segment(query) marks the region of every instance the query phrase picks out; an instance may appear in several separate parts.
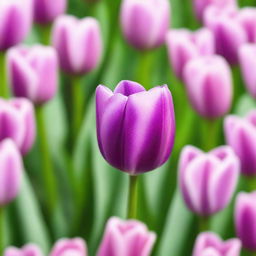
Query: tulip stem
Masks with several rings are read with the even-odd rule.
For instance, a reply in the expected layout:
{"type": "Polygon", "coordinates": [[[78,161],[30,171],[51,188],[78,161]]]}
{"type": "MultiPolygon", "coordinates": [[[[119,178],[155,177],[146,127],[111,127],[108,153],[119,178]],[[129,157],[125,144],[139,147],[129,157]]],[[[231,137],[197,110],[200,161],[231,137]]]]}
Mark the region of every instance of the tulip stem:
{"type": "Polygon", "coordinates": [[[45,45],[50,45],[51,43],[51,24],[46,24],[48,25],[39,25],[39,29],[41,38],[41,43],[45,45]]]}
{"type": "Polygon", "coordinates": [[[199,225],[198,223],[199,227],[199,232],[207,231],[210,230],[210,217],[208,216],[200,216],[199,219],[199,225]]]}
{"type": "Polygon", "coordinates": [[[10,93],[9,90],[7,82],[6,67],[6,56],[5,52],[0,52],[0,83],[0,97],[8,98],[10,93]]]}
{"type": "Polygon", "coordinates": [[[202,137],[201,135],[202,141],[202,148],[206,151],[208,151],[212,149],[217,145],[218,145],[218,137],[217,137],[219,129],[219,123],[217,119],[212,120],[204,119],[202,121],[202,137]]]}
{"type": "Polygon", "coordinates": [[[137,210],[138,192],[138,176],[134,176],[130,175],[129,178],[129,190],[128,201],[128,205],[127,218],[130,219],[135,219],[137,216],[137,210]]]}
{"type": "Polygon", "coordinates": [[[2,207],[0,207],[0,255],[3,255],[4,249],[4,208],[2,207]]]}

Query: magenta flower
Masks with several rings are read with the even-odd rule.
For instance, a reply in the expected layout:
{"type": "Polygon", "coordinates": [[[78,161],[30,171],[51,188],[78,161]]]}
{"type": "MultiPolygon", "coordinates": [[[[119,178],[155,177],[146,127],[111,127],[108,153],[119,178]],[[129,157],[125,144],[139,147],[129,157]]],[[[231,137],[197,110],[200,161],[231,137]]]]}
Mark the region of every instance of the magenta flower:
{"type": "Polygon", "coordinates": [[[60,15],[65,13],[67,6],[67,0],[49,0],[51,1],[34,0],[34,21],[40,24],[45,24],[53,22],[56,17],[60,15]]]}
{"type": "Polygon", "coordinates": [[[148,0],[144,1],[136,0],[123,0],[121,10],[121,25],[124,36],[129,43],[134,47],[140,50],[145,50],[155,48],[163,44],[165,39],[166,34],[168,30],[170,21],[170,5],[168,0],[148,0]]]}
{"type": "Polygon", "coordinates": [[[97,87],[96,94],[97,135],[100,150],[103,156],[111,165],[120,170],[127,172],[132,175],[136,175],[142,173],[153,170],[166,162],[170,155],[174,143],[175,129],[175,125],[174,108],[171,93],[167,86],[159,86],[147,91],[140,84],[130,81],[121,81],[117,86],[113,92],[106,87],[101,85],[97,87]]]}
{"type": "Polygon", "coordinates": [[[49,256],[87,256],[87,248],[86,244],[84,240],[80,238],[75,238],[73,239],[60,239],[54,246],[49,256]]]}
{"type": "Polygon", "coordinates": [[[219,236],[214,233],[210,232],[206,232],[199,234],[199,235],[196,240],[193,252],[193,256],[240,256],[241,248],[241,243],[238,238],[237,240],[236,238],[230,239],[226,241],[221,240],[219,236]]]}
{"type": "Polygon", "coordinates": [[[223,146],[215,149],[207,153],[205,153],[198,149],[192,146],[186,146],[182,151],[179,163],[179,183],[183,198],[188,208],[197,214],[203,216],[208,216],[216,213],[225,208],[231,200],[238,180],[239,170],[239,161],[231,148],[227,146],[223,146]]]}
{"type": "Polygon", "coordinates": [[[3,51],[21,42],[27,36],[30,31],[32,23],[32,0],[0,0],[0,25],[1,23],[0,30],[0,51],[3,51]]]}
{"type": "Polygon", "coordinates": [[[102,52],[102,40],[101,35],[100,26],[97,20],[89,17],[79,20],[76,17],[68,15],[61,15],[56,21],[54,25],[53,32],[53,44],[57,51],[59,56],[61,68],[67,73],[75,75],[79,75],[87,73],[91,71],[97,67],[101,58],[102,52]]]}
{"type": "Polygon", "coordinates": [[[0,141],[6,138],[12,139],[20,150],[23,155],[27,153],[30,150],[34,143],[36,130],[35,125],[35,118],[33,104],[32,106],[31,102],[24,98],[15,98],[9,101],[0,99],[0,128],[1,126],[0,141]]]}
{"type": "Polygon", "coordinates": [[[54,48],[38,45],[28,48],[30,47],[20,46],[10,49],[7,56],[8,72],[9,80],[13,93],[17,97],[25,97],[29,99],[36,104],[42,104],[48,101],[54,97],[56,93],[58,85],[58,60],[56,52],[54,48]]]}
{"type": "Polygon", "coordinates": [[[152,250],[156,237],[156,236],[153,232],[149,232],[146,226],[142,223],[138,221],[132,220],[124,221],[116,217],[113,217],[109,219],[105,229],[104,235],[98,251],[97,256],[143,256],[149,256],[152,250]]]}
{"type": "Polygon", "coordinates": [[[175,73],[178,78],[183,79],[183,71],[186,63],[190,60],[197,57],[201,56],[210,55],[214,54],[215,50],[215,46],[213,34],[210,30],[206,28],[202,28],[194,32],[186,29],[173,29],[169,31],[166,38],[166,42],[168,50],[169,60],[175,73]]]}
{"type": "Polygon", "coordinates": [[[231,70],[227,62],[221,56],[213,55],[214,56],[199,57],[188,62],[184,70],[184,78],[188,96],[191,103],[194,109],[202,116],[209,119],[212,119],[220,117],[226,114],[229,110],[231,106],[233,95],[233,88],[231,70]]]}
{"type": "Polygon", "coordinates": [[[5,249],[4,256],[43,256],[43,255],[40,248],[38,246],[31,244],[29,244],[20,249],[17,248],[12,246],[5,249]]]}

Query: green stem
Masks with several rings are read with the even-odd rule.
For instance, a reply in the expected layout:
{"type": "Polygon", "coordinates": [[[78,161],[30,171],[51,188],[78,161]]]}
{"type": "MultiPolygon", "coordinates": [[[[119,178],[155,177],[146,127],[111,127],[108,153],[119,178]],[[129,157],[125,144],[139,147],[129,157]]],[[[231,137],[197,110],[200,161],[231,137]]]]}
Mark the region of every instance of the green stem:
{"type": "Polygon", "coordinates": [[[246,175],[245,179],[246,177],[247,187],[247,191],[251,192],[256,190],[256,178],[255,176],[251,176],[247,177],[246,175]]]}
{"type": "Polygon", "coordinates": [[[4,249],[4,239],[5,241],[4,236],[4,209],[2,206],[0,209],[0,255],[3,255],[4,249]]]}
{"type": "Polygon", "coordinates": [[[199,216],[198,224],[199,228],[199,232],[209,231],[210,229],[210,217],[208,216],[209,217],[205,216],[199,216]]]}
{"type": "Polygon", "coordinates": [[[134,176],[130,175],[129,178],[129,190],[128,201],[127,218],[130,219],[135,219],[137,215],[137,211],[138,193],[138,176],[134,176]]]}
{"type": "Polygon", "coordinates": [[[41,39],[41,43],[45,45],[50,45],[51,43],[51,28],[52,28],[51,24],[46,24],[48,25],[38,25],[39,30],[41,39]]]}
{"type": "Polygon", "coordinates": [[[0,83],[1,81],[0,88],[0,97],[8,98],[10,94],[10,93],[7,81],[6,66],[6,56],[5,52],[0,52],[0,83]]]}

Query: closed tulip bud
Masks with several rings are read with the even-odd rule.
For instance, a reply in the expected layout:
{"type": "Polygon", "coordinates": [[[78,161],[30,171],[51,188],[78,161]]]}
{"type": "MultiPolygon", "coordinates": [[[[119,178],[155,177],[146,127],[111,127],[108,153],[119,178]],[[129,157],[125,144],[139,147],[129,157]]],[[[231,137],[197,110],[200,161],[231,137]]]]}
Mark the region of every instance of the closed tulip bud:
{"type": "Polygon", "coordinates": [[[45,46],[36,45],[30,48],[24,46],[20,46],[10,49],[7,56],[8,74],[10,85],[12,89],[13,93],[16,97],[24,97],[30,99],[33,103],[38,104],[42,104],[48,101],[54,97],[56,93],[58,85],[58,60],[56,52],[54,48],[45,46]]]}
{"type": "Polygon", "coordinates": [[[63,15],[57,19],[54,25],[53,32],[53,44],[57,51],[59,56],[60,61],[60,65],[63,71],[72,75],[81,75],[89,72],[95,69],[98,65],[101,58],[102,52],[102,41],[100,28],[99,24],[97,20],[89,17],[79,20],[75,17],[67,15],[63,15]]]}
{"type": "Polygon", "coordinates": [[[146,226],[142,223],[134,220],[130,220],[124,221],[116,217],[111,217],[106,226],[103,238],[98,251],[97,256],[105,256],[109,255],[114,256],[149,256],[151,253],[156,237],[156,236],[153,232],[149,232],[146,226]]]}
{"type": "Polygon", "coordinates": [[[239,161],[231,147],[223,146],[215,149],[207,153],[205,153],[198,149],[192,146],[186,146],[182,151],[179,163],[179,183],[183,198],[188,208],[195,213],[201,216],[209,216],[218,212],[226,207],[232,198],[237,182],[239,173],[239,161]]]}
{"type": "Polygon", "coordinates": [[[256,98],[256,71],[255,73],[254,68],[256,65],[256,45],[252,44],[245,44],[239,48],[239,60],[242,73],[245,84],[248,91],[252,96],[252,97],[256,98]]]}
{"type": "Polygon", "coordinates": [[[1,154],[0,163],[0,185],[1,189],[0,194],[0,206],[2,207],[11,202],[17,195],[20,189],[21,185],[22,175],[23,169],[23,165],[21,156],[14,142],[10,139],[6,139],[0,142],[0,156],[1,154]]]}
{"type": "Polygon", "coordinates": [[[203,28],[193,32],[186,29],[174,29],[169,31],[166,38],[166,42],[168,50],[169,59],[175,73],[178,78],[183,79],[183,70],[187,62],[192,59],[201,56],[210,55],[214,54],[215,50],[215,46],[213,34],[208,28],[203,28]]]}
{"type": "Polygon", "coordinates": [[[207,27],[213,32],[215,40],[216,49],[216,53],[221,55],[226,58],[229,63],[233,65],[238,63],[238,50],[240,46],[247,42],[247,35],[245,30],[238,18],[238,11],[232,8],[227,8],[221,9],[211,6],[206,11],[204,17],[204,22],[207,27]]]}
{"type": "Polygon", "coordinates": [[[70,255],[79,256],[87,256],[87,248],[86,244],[84,240],[80,238],[75,238],[71,239],[60,239],[54,246],[49,256],[72,256],[70,255]]]}
{"type": "Polygon", "coordinates": [[[231,70],[227,62],[221,56],[213,55],[214,56],[199,57],[188,62],[184,70],[184,78],[187,91],[189,99],[194,109],[202,116],[208,119],[213,119],[218,118],[222,116],[228,112],[231,106],[233,94],[233,90],[231,70]]]}
{"type": "Polygon", "coordinates": [[[35,138],[35,118],[33,104],[32,106],[31,102],[24,98],[16,98],[8,101],[1,99],[0,102],[0,128],[1,126],[0,141],[6,138],[12,139],[20,150],[23,155],[29,151],[33,145],[35,138]]]}
{"type": "Polygon", "coordinates": [[[142,50],[146,50],[158,47],[164,43],[165,37],[169,27],[170,19],[170,4],[168,0],[148,0],[144,1],[136,0],[123,0],[121,10],[121,25],[123,34],[126,39],[131,45],[137,49],[142,50]]]}
{"type": "Polygon", "coordinates": [[[40,248],[38,246],[31,244],[29,244],[23,247],[24,248],[19,249],[15,247],[9,247],[5,249],[4,256],[43,256],[43,255],[40,248]]]}
{"type": "Polygon", "coordinates": [[[169,157],[173,147],[175,132],[175,125],[174,108],[171,93],[167,86],[159,86],[147,91],[140,84],[130,81],[121,81],[117,86],[113,92],[106,87],[101,85],[97,87],[96,94],[97,135],[99,147],[104,158],[114,167],[131,175],[135,175],[153,170],[166,162],[169,157]]]}
{"type": "Polygon", "coordinates": [[[33,16],[32,12],[32,0],[0,0],[0,15],[1,19],[0,36],[0,51],[4,51],[13,46],[21,42],[27,36],[31,29],[33,16]]]}
{"type": "Polygon", "coordinates": [[[35,22],[41,24],[45,24],[53,22],[57,16],[58,17],[60,15],[65,13],[67,6],[67,0],[53,0],[55,1],[50,0],[46,1],[42,0],[34,0],[34,18],[35,22]]]}
{"type": "Polygon", "coordinates": [[[224,241],[217,235],[215,233],[209,232],[206,232],[199,234],[196,240],[193,252],[193,256],[240,256],[241,250],[241,244],[240,240],[235,238],[224,241]]]}

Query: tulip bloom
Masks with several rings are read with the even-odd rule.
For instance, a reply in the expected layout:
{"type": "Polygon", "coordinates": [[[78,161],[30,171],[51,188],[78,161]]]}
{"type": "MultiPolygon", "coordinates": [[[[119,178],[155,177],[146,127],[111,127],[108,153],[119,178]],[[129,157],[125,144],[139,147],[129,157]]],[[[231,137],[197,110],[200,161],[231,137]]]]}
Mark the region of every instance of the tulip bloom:
{"type": "Polygon", "coordinates": [[[6,250],[5,248],[4,256],[43,256],[43,255],[39,247],[35,245],[31,244],[29,244],[23,247],[24,248],[19,249],[15,247],[8,247],[6,250]]]}
{"type": "Polygon", "coordinates": [[[20,150],[23,155],[27,153],[30,150],[34,143],[36,130],[35,125],[35,117],[33,105],[27,99],[21,98],[15,98],[9,101],[1,99],[0,102],[0,128],[1,126],[0,141],[6,138],[12,139],[20,150]]]}
{"type": "Polygon", "coordinates": [[[202,28],[194,32],[186,29],[173,29],[169,31],[166,38],[166,42],[168,50],[169,60],[172,66],[177,77],[181,79],[183,78],[183,71],[186,63],[190,60],[197,57],[201,56],[210,55],[214,54],[215,50],[215,46],[213,34],[210,30],[206,28],[202,28]]]}
{"type": "Polygon", "coordinates": [[[117,86],[113,92],[106,87],[101,85],[97,87],[96,94],[96,106],[97,128],[98,143],[101,152],[106,161],[116,168],[122,171],[127,172],[131,175],[135,175],[153,170],[166,162],[169,157],[173,147],[175,131],[175,125],[174,108],[171,93],[167,86],[159,86],[147,91],[140,84],[130,81],[121,81],[117,86]]]}
{"type": "Polygon", "coordinates": [[[157,0],[159,1],[151,0],[142,1],[138,0],[123,0],[121,10],[121,25],[123,34],[126,39],[131,45],[137,49],[142,50],[146,50],[158,47],[164,43],[165,37],[169,27],[170,19],[170,5],[168,0],[157,0]]]}
{"type": "Polygon", "coordinates": [[[38,45],[28,48],[30,47],[20,46],[10,49],[7,56],[8,74],[9,80],[13,93],[17,97],[24,97],[29,99],[36,104],[42,104],[48,101],[54,97],[56,93],[58,85],[58,60],[56,52],[54,48],[38,45]]]}
{"type": "Polygon", "coordinates": [[[33,16],[32,12],[32,0],[0,0],[0,15],[1,19],[0,36],[0,51],[4,51],[13,46],[21,42],[27,36],[31,29],[33,16]]]}
{"type": "Polygon", "coordinates": [[[54,246],[49,256],[63,256],[67,255],[67,256],[71,255],[78,256],[87,256],[87,247],[84,240],[80,238],[74,238],[72,239],[60,239],[54,246]]]}
{"type": "Polygon", "coordinates": [[[219,236],[214,233],[210,232],[206,232],[199,234],[199,235],[196,240],[193,252],[193,256],[240,256],[241,250],[241,243],[238,238],[237,240],[236,238],[230,239],[226,241],[221,240],[219,236]]]}
{"type": "Polygon", "coordinates": [[[124,221],[116,217],[111,217],[106,226],[103,238],[98,251],[97,256],[105,256],[109,255],[114,256],[149,256],[152,250],[152,248],[156,238],[156,236],[153,232],[149,232],[146,226],[142,223],[138,221],[132,220],[124,221]]]}
{"type": "Polygon", "coordinates": [[[226,207],[232,198],[238,179],[239,171],[239,161],[231,148],[227,146],[223,146],[215,149],[207,153],[205,153],[198,149],[192,146],[186,146],[182,151],[179,163],[179,183],[183,198],[188,208],[192,211],[201,216],[209,216],[218,212],[226,207]]]}
{"type": "Polygon", "coordinates": [[[252,97],[256,98],[256,73],[254,69],[256,65],[256,45],[252,44],[244,44],[239,50],[239,60],[242,73],[245,84],[248,91],[252,96],[252,97]]]}
{"type": "Polygon", "coordinates": [[[233,96],[233,92],[232,77],[231,70],[227,62],[221,56],[213,55],[214,56],[199,57],[188,62],[185,68],[184,73],[184,78],[187,91],[189,99],[194,109],[202,116],[209,119],[214,119],[222,116],[228,112],[231,106],[233,96]]]}
{"type": "Polygon", "coordinates": [[[93,18],[86,18],[79,20],[76,17],[68,15],[61,15],[56,21],[54,25],[53,32],[53,44],[57,51],[59,56],[61,69],[66,72],[73,75],[81,75],[87,73],[91,71],[97,67],[101,58],[102,52],[102,41],[100,28],[99,24],[97,20],[93,18]]]}
{"type": "Polygon", "coordinates": [[[51,1],[34,0],[34,18],[35,22],[41,24],[45,24],[53,22],[56,17],[60,15],[65,13],[67,6],[67,0],[49,0],[51,1]]]}

